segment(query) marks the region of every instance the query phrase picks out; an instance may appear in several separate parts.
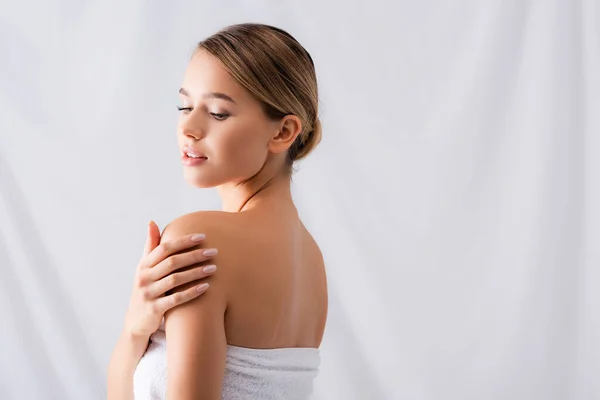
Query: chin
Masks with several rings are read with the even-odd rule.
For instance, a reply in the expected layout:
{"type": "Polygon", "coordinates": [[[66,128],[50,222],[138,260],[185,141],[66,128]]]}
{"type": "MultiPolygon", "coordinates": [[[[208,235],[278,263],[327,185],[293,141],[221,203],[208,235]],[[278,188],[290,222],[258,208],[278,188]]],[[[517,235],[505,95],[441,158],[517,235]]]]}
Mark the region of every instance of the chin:
{"type": "Polygon", "coordinates": [[[190,173],[192,171],[184,171],[184,180],[191,186],[197,188],[211,188],[219,185],[221,183],[212,177],[202,176],[202,174],[190,173]]]}
{"type": "Polygon", "coordinates": [[[217,184],[214,184],[201,179],[195,179],[185,178],[185,181],[191,186],[197,188],[211,188],[217,186],[217,184]]]}

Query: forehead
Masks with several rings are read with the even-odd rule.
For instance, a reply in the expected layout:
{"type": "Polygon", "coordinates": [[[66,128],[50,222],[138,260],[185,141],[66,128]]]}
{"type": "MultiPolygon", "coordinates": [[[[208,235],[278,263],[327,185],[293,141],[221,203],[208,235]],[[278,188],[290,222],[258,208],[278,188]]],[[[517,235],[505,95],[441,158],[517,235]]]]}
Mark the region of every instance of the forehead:
{"type": "Polygon", "coordinates": [[[192,97],[200,97],[203,93],[214,92],[224,92],[232,97],[245,98],[246,91],[231,77],[220,61],[205,51],[200,50],[195,53],[189,62],[185,71],[182,86],[192,97]]]}

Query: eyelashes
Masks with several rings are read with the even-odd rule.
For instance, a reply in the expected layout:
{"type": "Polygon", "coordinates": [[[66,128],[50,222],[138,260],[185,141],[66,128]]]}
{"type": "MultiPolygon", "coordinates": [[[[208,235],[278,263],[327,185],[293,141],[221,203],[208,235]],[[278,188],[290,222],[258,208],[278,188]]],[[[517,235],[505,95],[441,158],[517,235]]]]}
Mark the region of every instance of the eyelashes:
{"type": "MultiPolygon", "coordinates": [[[[215,119],[219,121],[223,121],[229,117],[229,114],[225,113],[210,113],[215,119]]],[[[192,107],[181,107],[177,106],[178,111],[185,113],[183,114],[188,114],[192,111],[192,107]]]]}
{"type": "Polygon", "coordinates": [[[229,117],[229,115],[224,113],[210,113],[215,119],[219,121],[223,121],[229,117]]]}

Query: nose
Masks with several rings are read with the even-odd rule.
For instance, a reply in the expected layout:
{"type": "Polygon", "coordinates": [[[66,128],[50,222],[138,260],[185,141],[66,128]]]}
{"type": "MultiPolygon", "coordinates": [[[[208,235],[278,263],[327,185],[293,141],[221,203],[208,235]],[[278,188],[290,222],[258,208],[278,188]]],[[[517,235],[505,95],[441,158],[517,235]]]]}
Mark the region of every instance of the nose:
{"type": "Polygon", "coordinates": [[[199,140],[200,136],[200,135],[199,131],[195,130],[185,129],[183,129],[182,132],[184,136],[191,138],[195,140],[199,140]]]}
{"type": "Polygon", "coordinates": [[[185,120],[180,123],[180,131],[184,136],[198,140],[204,136],[204,130],[202,126],[202,122],[197,118],[192,118],[195,117],[189,114],[185,120]]]}
{"type": "Polygon", "coordinates": [[[191,138],[195,140],[199,140],[202,136],[201,130],[199,128],[191,126],[190,124],[184,124],[181,128],[181,133],[186,137],[191,138]]]}

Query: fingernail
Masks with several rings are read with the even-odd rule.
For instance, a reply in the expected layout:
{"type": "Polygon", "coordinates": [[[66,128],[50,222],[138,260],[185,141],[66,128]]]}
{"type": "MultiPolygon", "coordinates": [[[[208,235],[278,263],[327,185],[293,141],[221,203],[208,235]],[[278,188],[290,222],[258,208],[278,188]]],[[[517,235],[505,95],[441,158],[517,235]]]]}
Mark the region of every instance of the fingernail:
{"type": "Polygon", "coordinates": [[[216,265],[210,265],[205,267],[201,270],[205,273],[211,273],[215,271],[216,271],[217,268],[216,265]]]}
{"type": "Polygon", "coordinates": [[[201,292],[208,288],[209,284],[208,283],[204,283],[202,284],[198,286],[197,286],[196,290],[199,292],[201,292]]]}
{"type": "Polygon", "coordinates": [[[217,254],[218,252],[218,250],[216,249],[208,249],[203,252],[203,254],[206,256],[213,256],[217,254]]]}
{"type": "Polygon", "coordinates": [[[196,234],[192,236],[191,239],[192,242],[198,242],[204,239],[205,239],[206,235],[204,234],[196,234]]]}

